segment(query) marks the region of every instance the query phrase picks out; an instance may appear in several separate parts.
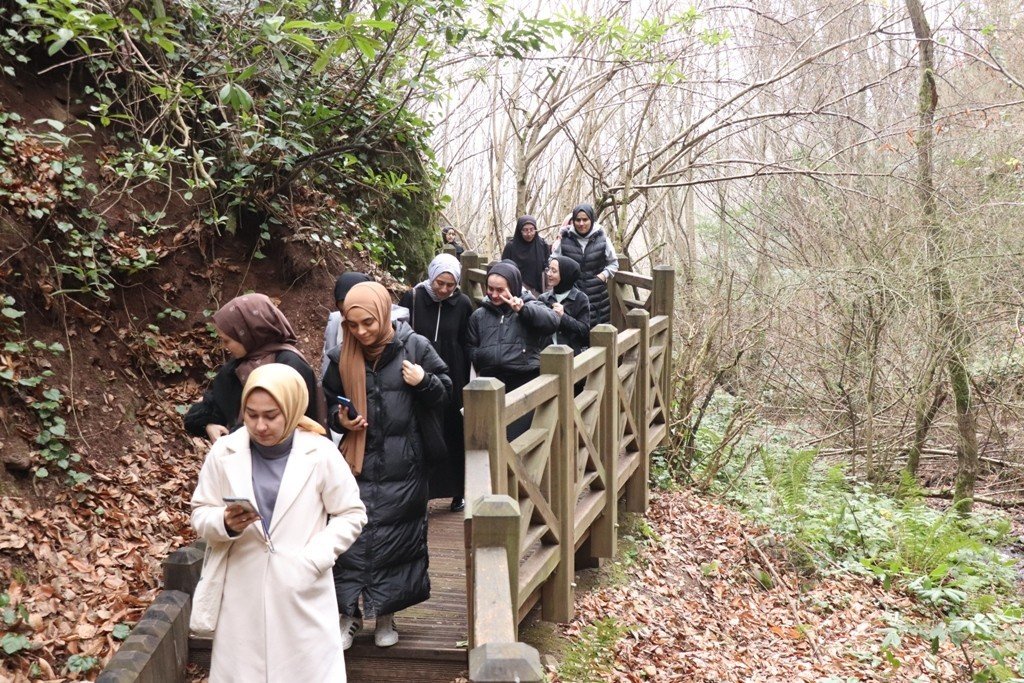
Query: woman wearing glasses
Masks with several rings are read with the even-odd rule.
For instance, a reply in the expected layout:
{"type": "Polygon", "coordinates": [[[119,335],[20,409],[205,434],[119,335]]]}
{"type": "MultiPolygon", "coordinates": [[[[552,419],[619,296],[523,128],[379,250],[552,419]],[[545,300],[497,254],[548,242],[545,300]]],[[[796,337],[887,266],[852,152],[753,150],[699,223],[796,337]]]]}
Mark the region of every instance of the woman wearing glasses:
{"type": "Polygon", "coordinates": [[[551,253],[551,248],[543,238],[538,235],[537,228],[537,221],[533,216],[525,215],[518,219],[513,237],[507,243],[502,253],[502,259],[514,261],[520,272],[523,287],[536,297],[545,290],[544,270],[551,253]]]}
{"type": "Polygon", "coordinates": [[[204,462],[192,500],[192,527],[208,543],[202,573],[193,601],[191,631],[213,637],[210,681],[346,681],[345,666],[331,569],[338,555],[349,548],[359,536],[367,518],[356,481],[319,424],[305,416],[309,392],[301,375],[289,366],[273,362],[252,370],[242,392],[242,417],[245,427],[217,440],[204,462]]]}

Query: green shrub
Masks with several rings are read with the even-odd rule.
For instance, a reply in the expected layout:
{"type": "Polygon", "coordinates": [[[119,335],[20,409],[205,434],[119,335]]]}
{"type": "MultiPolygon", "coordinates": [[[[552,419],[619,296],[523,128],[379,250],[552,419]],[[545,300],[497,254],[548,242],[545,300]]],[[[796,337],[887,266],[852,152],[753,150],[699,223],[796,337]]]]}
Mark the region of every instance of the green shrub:
{"type": "Polygon", "coordinates": [[[618,642],[626,632],[625,628],[612,617],[606,617],[586,626],[570,644],[563,655],[563,659],[558,669],[558,675],[563,681],[583,682],[599,680],[611,673],[615,658],[615,649],[618,642]]]}

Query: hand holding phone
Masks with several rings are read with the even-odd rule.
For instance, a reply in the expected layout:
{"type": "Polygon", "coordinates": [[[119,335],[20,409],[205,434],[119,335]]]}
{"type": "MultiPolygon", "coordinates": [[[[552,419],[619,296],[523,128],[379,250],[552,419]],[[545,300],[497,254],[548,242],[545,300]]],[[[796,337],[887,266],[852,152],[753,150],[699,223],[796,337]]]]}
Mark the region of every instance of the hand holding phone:
{"type": "Polygon", "coordinates": [[[254,505],[248,498],[240,497],[223,497],[223,500],[226,505],[236,505],[241,507],[245,512],[259,515],[254,505]]]}
{"type": "Polygon", "coordinates": [[[353,403],[349,398],[342,396],[338,396],[337,398],[341,408],[346,411],[347,416],[349,420],[354,420],[359,417],[359,414],[353,403]]]}
{"type": "Polygon", "coordinates": [[[249,499],[241,497],[224,497],[223,500],[226,505],[224,516],[225,526],[230,530],[236,533],[241,533],[247,527],[254,522],[260,520],[260,516],[255,506],[249,499]]]}
{"type": "Polygon", "coordinates": [[[339,424],[345,429],[349,431],[360,431],[367,428],[368,423],[364,417],[359,414],[351,400],[342,396],[338,396],[339,410],[337,417],[339,424]]]}

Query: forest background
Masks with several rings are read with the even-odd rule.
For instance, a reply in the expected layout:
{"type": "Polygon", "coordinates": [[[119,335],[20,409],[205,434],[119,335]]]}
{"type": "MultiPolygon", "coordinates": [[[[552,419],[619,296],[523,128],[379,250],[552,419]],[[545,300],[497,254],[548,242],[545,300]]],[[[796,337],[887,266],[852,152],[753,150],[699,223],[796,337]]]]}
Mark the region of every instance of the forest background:
{"type": "MultiPolygon", "coordinates": [[[[153,448],[152,428],[188,455],[203,451],[171,424],[219,360],[205,322],[218,303],[254,283],[285,300],[306,342],[317,339],[331,273],[353,266],[414,283],[439,245],[438,228],[452,224],[468,247],[495,255],[522,213],[536,214],[548,239],[576,203],[590,201],[618,248],[641,272],[663,262],[678,268],[676,368],[671,444],[660,457],[659,477],[733,495],[787,470],[787,505],[809,506],[812,473],[838,467],[848,492],[857,482],[956,500],[966,514],[976,499],[1011,508],[1020,502],[1024,351],[1021,347],[1022,145],[1024,11],[1014,2],[746,2],[723,4],[590,0],[554,4],[490,0],[361,2],[111,2],[2,0],[0,12],[4,81],[0,90],[3,348],[0,356],[6,463],[4,505],[12,520],[0,540],[4,577],[4,667],[85,676],[107,658],[140,604],[128,602],[98,618],[93,602],[62,619],[34,608],[63,596],[29,552],[61,532],[41,518],[33,538],[24,525],[52,496],[63,496],[83,537],[95,538],[100,525],[81,521],[82,510],[111,518],[102,496],[124,499],[112,470],[153,448]],[[118,419],[142,418],[136,434],[116,453],[103,453],[88,438],[114,403],[118,419]],[[111,377],[94,393],[80,384],[96,370],[111,377]],[[136,392],[114,386],[118,372],[132,372],[136,392]]],[[[187,537],[184,497],[170,513],[179,535],[131,552],[138,565],[118,588],[137,595],[161,550],[187,537]]],[[[948,566],[919,591],[937,590],[944,615],[993,614],[980,603],[963,612],[948,566]]],[[[162,464],[170,497],[186,490],[195,470],[162,464]]],[[[1002,603],[988,633],[1016,613],[1002,603]]],[[[108,553],[101,540],[78,561],[108,553]]],[[[904,571],[872,568],[883,580],[904,571]]]]}

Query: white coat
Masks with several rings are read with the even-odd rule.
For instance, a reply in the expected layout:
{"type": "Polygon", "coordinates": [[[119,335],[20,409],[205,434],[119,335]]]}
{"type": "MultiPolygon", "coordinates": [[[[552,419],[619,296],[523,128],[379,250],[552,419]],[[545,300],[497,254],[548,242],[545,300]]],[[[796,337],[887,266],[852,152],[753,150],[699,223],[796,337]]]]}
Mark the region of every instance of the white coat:
{"type": "Polygon", "coordinates": [[[337,556],[353,544],[366,521],[366,513],[351,471],[329,439],[297,429],[283,476],[269,531],[275,553],[264,542],[260,522],[253,523],[235,538],[228,535],[224,523],[225,497],[244,497],[255,503],[248,431],[243,428],[217,440],[204,462],[192,500],[192,527],[209,544],[203,574],[193,599],[192,631],[213,635],[210,683],[245,682],[289,683],[297,681],[344,683],[346,679],[336,598],[331,569],[337,556]]]}

